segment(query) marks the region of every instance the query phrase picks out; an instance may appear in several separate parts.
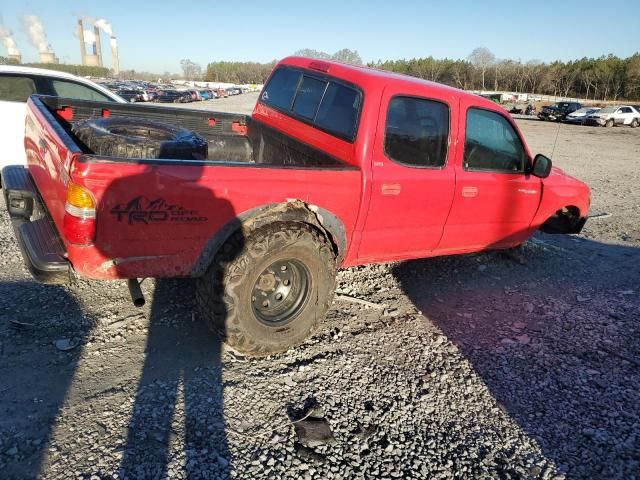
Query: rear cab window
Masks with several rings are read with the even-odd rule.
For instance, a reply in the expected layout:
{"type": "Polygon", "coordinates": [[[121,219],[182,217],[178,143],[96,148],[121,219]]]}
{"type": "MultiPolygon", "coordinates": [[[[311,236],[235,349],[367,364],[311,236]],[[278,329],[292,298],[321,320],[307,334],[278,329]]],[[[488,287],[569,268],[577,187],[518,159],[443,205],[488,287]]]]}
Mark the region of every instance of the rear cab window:
{"type": "Polygon", "coordinates": [[[309,124],[332,135],[352,143],[355,137],[362,102],[362,93],[355,87],[344,83],[334,78],[290,67],[279,67],[273,74],[264,89],[260,97],[260,102],[296,119],[309,124]]]}

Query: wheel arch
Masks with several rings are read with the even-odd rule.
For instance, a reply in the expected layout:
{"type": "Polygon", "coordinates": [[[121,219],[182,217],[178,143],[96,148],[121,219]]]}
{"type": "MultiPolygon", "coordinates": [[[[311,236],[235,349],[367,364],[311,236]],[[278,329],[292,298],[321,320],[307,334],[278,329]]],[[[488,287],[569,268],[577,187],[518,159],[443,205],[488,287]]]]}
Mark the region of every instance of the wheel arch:
{"type": "Polygon", "coordinates": [[[279,203],[269,204],[248,210],[236,216],[215,232],[213,236],[208,239],[191,271],[191,277],[198,277],[203,275],[218,251],[235,232],[241,229],[247,234],[256,229],[274,221],[283,222],[306,223],[319,230],[330,242],[337,260],[337,265],[341,264],[347,249],[347,243],[345,227],[339,218],[331,212],[321,207],[298,200],[292,200],[285,203],[279,203]]]}
{"type": "Polygon", "coordinates": [[[558,210],[539,227],[539,230],[545,233],[554,234],[575,234],[580,233],[586,221],[586,217],[582,218],[580,208],[574,205],[568,205],[558,210]]]}

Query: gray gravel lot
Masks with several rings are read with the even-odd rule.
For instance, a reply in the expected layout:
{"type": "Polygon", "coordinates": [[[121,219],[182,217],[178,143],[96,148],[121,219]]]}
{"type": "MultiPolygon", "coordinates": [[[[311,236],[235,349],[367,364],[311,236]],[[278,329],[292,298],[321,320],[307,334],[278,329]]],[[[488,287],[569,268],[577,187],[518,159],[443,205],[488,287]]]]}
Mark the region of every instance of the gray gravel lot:
{"type": "MultiPolygon", "coordinates": [[[[538,235],[515,256],[497,252],[346,269],[339,273],[338,297],[317,335],[298,348],[278,357],[257,360],[243,358],[222,347],[194,314],[193,283],[187,280],[144,281],[148,304],[140,310],[131,305],[125,283],[79,281],[68,288],[35,284],[23,266],[6,214],[0,218],[0,478],[102,479],[107,478],[320,478],[573,478],[640,479],[640,287],[640,129],[600,129],[524,120],[518,122],[533,152],[550,154],[557,134],[554,163],[591,185],[593,217],[579,236],[538,235]]],[[[250,112],[257,94],[246,95],[178,107],[250,112]]]]}

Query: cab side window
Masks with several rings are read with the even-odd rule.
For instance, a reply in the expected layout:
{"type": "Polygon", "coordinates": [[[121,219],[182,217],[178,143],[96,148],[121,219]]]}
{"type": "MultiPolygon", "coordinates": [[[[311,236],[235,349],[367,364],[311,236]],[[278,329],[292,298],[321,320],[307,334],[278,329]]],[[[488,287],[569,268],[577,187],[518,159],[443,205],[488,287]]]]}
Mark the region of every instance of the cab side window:
{"type": "Polygon", "coordinates": [[[29,96],[36,93],[36,85],[32,78],[15,75],[0,75],[0,101],[26,102],[29,96]]]}
{"type": "Polygon", "coordinates": [[[53,79],[51,82],[53,91],[55,95],[65,98],[69,98],[81,100],[100,101],[114,101],[111,98],[96,90],[84,85],[77,83],[68,81],[53,79]]]}
{"type": "Polygon", "coordinates": [[[464,170],[475,170],[511,173],[524,172],[525,167],[526,153],[518,136],[510,123],[501,115],[495,112],[474,108],[470,108],[467,113],[464,153],[464,170]]]}
{"type": "Polygon", "coordinates": [[[449,111],[447,105],[437,101],[413,97],[397,96],[390,100],[386,117],[384,147],[386,155],[391,159],[399,163],[416,167],[442,167],[446,162],[448,145],[449,123],[449,111]]]}

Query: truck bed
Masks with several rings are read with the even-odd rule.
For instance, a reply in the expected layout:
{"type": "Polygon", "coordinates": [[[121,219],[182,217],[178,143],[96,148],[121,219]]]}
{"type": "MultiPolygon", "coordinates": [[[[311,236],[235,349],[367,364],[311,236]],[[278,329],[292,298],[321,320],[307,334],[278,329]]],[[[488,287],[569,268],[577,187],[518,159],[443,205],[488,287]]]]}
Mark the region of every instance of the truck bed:
{"type": "Polygon", "coordinates": [[[197,276],[207,267],[203,255],[205,248],[225,226],[246,218],[267,206],[299,202],[317,211],[333,212],[338,219],[345,239],[350,239],[358,217],[362,185],[361,170],[283,134],[245,115],[160,107],[94,102],[35,96],[30,98],[25,137],[29,171],[40,197],[65,248],[65,254],[76,271],[86,277],[102,279],[117,278],[197,276]],[[121,116],[147,118],[184,127],[204,137],[209,142],[209,154],[206,160],[146,159],[102,157],[91,152],[76,139],[71,131],[72,122],[99,116],[121,116]],[[66,187],[70,181],[87,188],[96,200],[95,237],[91,245],[78,245],[64,237],[66,187]]]}
{"type": "MultiPolygon", "coordinates": [[[[189,110],[157,106],[134,104],[120,104],[66,99],[57,97],[40,96],[32,98],[35,105],[39,103],[56,117],[61,126],[87,155],[94,155],[71,134],[71,127],[74,122],[97,117],[114,117],[141,118],[180,126],[196,133],[208,141],[208,162],[241,163],[251,163],[274,166],[285,166],[330,168],[351,167],[336,158],[293,139],[262,123],[254,120],[249,115],[199,110],[189,110]]],[[[138,161],[132,159],[118,158],[111,161],[138,161]]]]}

